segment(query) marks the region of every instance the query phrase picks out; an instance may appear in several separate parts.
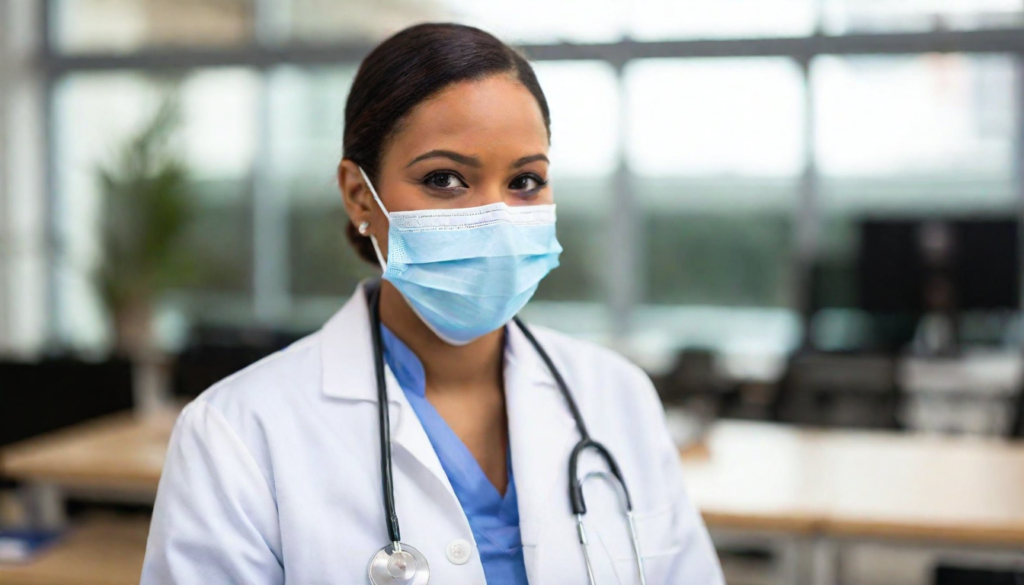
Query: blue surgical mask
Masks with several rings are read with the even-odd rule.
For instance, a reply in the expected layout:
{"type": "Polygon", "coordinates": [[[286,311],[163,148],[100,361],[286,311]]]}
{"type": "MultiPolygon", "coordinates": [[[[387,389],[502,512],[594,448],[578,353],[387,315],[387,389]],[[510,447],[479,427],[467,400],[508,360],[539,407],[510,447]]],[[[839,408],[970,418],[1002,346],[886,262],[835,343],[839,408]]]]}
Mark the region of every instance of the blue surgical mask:
{"type": "Polygon", "coordinates": [[[555,236],[555,205],[509,206],[503,203],[470,208],[388,212],[365,172],[359,169],[373,196],[390,223],[388,238],[388,258],[384,260],[376,239],[370,236],[386,279],[397,288],[417,315],[440,338],[451,345],[464,345],[507,324],[531,298],[543,278],[559,264],[558,259],[562,249],[555,236]]]}

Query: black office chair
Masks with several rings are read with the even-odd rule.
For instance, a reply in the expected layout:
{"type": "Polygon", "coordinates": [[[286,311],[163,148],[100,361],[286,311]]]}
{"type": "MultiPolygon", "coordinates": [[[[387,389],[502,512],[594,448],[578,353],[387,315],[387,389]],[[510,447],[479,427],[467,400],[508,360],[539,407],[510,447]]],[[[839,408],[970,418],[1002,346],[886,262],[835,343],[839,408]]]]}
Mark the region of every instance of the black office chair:
{"type": "Polygon", "coordinates": [[[900,401],[900,394],[896,380],[896,364],[892,357],[884,355],[834,354],[806,351],[795,354],[789,361],[773,410],[775,420],[787,423],[825,427],[849,427],[895,429],[899,427],[897,415],[900,401]]]}
{"type": "Polygon", "coordinates": [[[1010,430],[1010,438],[1017,439],[1024,439],[1024,388],[1019,388],[1016,396],[1014,400],[1014,413],[1010,430]]]}
{"type": "Polygon", "coordinates": [[[663,403],[667,405],[683,407],[697,415],[709,418],[717,418],[731,399],[732,388],[714,369],[715,354],[710,350],[698,348],[688,348],[679,352],[671,369],[664,375],[651,377],[663,403]]]}
{"type": "Polygon", "coordinates": [[[118,358],[100,362],[87,362],[69,358],[57,358],[34,362],[0,361],[0,437],[0,446],[26,439],[102,416],[134,408],[132,366],[129,361],[118,358]]]}
{"type": "Polygon", "coordinates": [[[1019,585],[1024,582],[1024,571],[1003,570],[972,568],[941,565],[936,568],[934,575],[934,585],[1019,585]]]}
{"type": "Polygon", "coordinates": [[[302,336],[294,334],[266,329],[243,329],[202,327],[194,330],[191,343],[176,357],[172,379],[172,390],[175,396],[188,399],[194,398],[214,384],[269,355],[286,347],[302,336]]]}

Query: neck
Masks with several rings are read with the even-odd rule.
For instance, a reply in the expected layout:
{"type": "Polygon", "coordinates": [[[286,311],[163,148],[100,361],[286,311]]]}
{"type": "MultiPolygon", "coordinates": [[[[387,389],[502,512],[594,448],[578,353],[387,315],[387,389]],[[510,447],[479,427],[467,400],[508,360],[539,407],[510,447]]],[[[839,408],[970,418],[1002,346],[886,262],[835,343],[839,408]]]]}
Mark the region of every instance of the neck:
{"type": "Polygon", "coordinates": [[[463,346],[453,346],[440,339],[413,311],[399,291],[389,281],[381,280],[380,315],[383,324],[415,353],[422,363],[431,390],[442,392],[467,390],[489,386],[495,383],[501,384],[504,340],[504,327],[489,333],[463,346]]]}

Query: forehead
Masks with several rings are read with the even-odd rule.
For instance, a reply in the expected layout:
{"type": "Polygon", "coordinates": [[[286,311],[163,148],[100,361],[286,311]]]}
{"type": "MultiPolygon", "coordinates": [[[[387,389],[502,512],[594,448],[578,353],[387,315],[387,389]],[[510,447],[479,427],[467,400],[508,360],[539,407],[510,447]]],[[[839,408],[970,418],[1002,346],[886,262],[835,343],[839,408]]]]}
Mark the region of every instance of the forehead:
{"type": "Polygon", "coordinates": [[[393,139],[386,155],[414,157],[426,150],[446,148],[478,156],[509,151],[510,156],[521,156],[520,152],[547,152],[548,134],[539,104],[527,88],[511,75],[499,74],[479,80],[454,83],[415,107],[404,120],[393,139]]]}

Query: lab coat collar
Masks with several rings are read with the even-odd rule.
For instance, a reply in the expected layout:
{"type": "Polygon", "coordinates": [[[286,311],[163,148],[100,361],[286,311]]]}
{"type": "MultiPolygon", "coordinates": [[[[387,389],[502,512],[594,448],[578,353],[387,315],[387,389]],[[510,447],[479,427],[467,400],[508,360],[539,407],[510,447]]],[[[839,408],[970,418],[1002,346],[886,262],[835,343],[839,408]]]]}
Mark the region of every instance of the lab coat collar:
{"type": "MultiPolygon", "coordinates": [[[[324,324],[321,330],[322,340],[322,391],[327,397],[377,402],[376,379],[374,369],[374,354],[369,319],[369,308],[362,282],[342,308],[324,324]]],[[[513,322],[507,326],[508,337],[505,352],[506,389],[509,383],[508,372],[518,370],[513,378],[517,384],[542,384],[554,389],[557,399],[562,400],[553,378],[540,357],[520,329],[513,322]]],[[[386,366],[389,402],[408,404],[401,389],[386,366]]]]}
{"type": "MultiPolygon", "coordinates": [[[[361,282],[346,304],[321,328],[322,344],[322,392],[329,397],[356,400],[378,401],[374,365],[374,355],[370,327],[368,305],[361,282]]],[[[398,397],[393,397],[389,387],[389,398],[393,400],[398,397]]]]}
{"type": "MultiPolygon", "coordinates": [[[[571,414],[547,366],[516,324],[508,324],[504,366],[506,404],[513,468],[519,505],[521,534],[524,545],[535,545],[544,522],[554,505],[568,511],[566,490],[569,453],[578,436],[571,414]]],[[[330,398],[377,401],[368,305],[361,284],[348,302],[322,327],[322,351],[323,393],[330,398]]],[[[391,371],[385,367],[389,403],[400,407],[391,411],[393,440],[407,450],[438,477],[454,497],[454,492],[428,438],[391,371]]],[[[564,367],[553,348],[546,347],[558,367],[564,367]]]]}
{"type": "MultiPolygon", "coordinates": [[[[360,283],[351,298],[321,329],[322,392],[327,397],[336,399],[377,402],[377,390],[374,366],[374,354],[369,319],[369,307],[363,287],[365,283],[360,283]]],[[[427,435],[390,368],[385,363],[385,381],[390,410],[389,414],[392,430],[392,442],[407,451],[441,481],[454,499],[455,494],[427,435]]]]}

